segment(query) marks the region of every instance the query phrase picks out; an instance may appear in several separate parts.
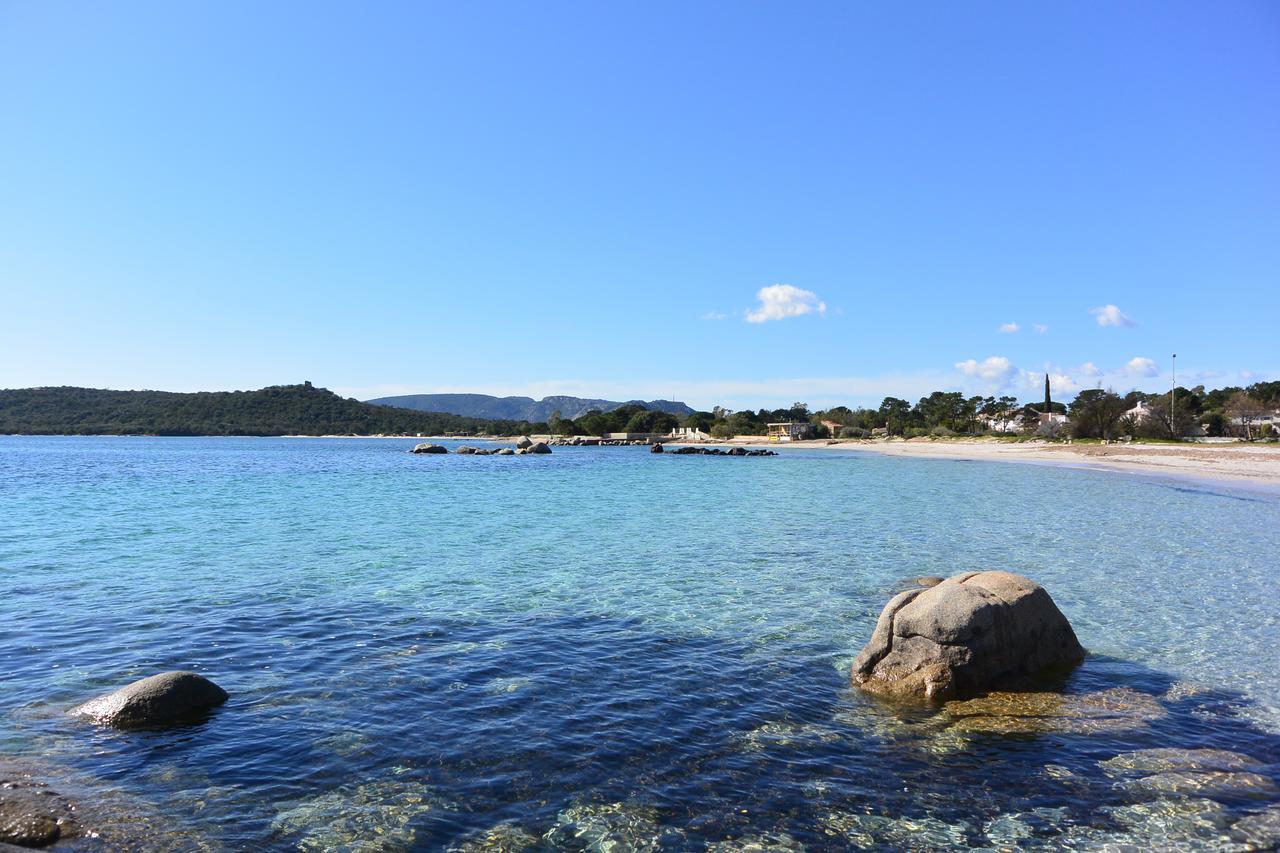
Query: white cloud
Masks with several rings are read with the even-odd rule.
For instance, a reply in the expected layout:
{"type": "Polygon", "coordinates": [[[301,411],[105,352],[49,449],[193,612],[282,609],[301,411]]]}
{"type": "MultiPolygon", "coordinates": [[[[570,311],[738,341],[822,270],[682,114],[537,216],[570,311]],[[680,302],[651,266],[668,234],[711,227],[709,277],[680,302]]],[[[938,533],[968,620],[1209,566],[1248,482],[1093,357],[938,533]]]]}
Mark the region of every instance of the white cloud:
{"type": "Polygon", "coordinates": [[[700,317],[701,320],[717,321],[726,319],[728,315],[724,313],[713,311],[704,313],[700,317]]]}
{"type": "Polygon", "coordinates": [[[991,356],[980,362],[972,358],[955,364],[955,368],[967,377],[977,378],[998,388],[1007,384],[1016,371],[1008,358],[1001,356],[991,356]]]}
{"type": "Polygon", "coordinates": [[[1034,324],[1034,328],[1037,333],[1042,334],[1046,333],[1050,327],[1044,324],[1034,324]]]}
{"type": "Polygon", "coordinates": [[[1090,309],[1090,313],[1096,315],[1098,326],[1130,327],[1136,324],[1113,303],[1103,306],[1090,309]]]}
{"type": "Polygon", "coordinates": [[[999,330],[1000,333],[1015,333],[1019,332],[1021,327],[1015,322],[1011,322],[1000,325],[999,330]]]}
{"type": "Polygon", "coordinates": [[[1083,387],[1079,381],[1068,373],[1063,372],[1061,368],[1055,368],[1033,371],[1024,369],[1020,371],[1020,385],[1026,389],[1030,398],[1035,400],[1042,399],[1044,378],[1047,372],[1050,380],[1052,398],[1059,401],[1063,394],[1073,394],[1083,387]]]}
{"type": "Polygon", "coordinates": [[[1152,359],[1143,357],[1135,357],[1126,364],[1124,370],[1129,376],[1140,377],[1154,377],[1159,375],[1159,370],[1156,364],[1152,359]]]}
{"type": "Polygon", "coordinates": [[[1091,377],[1096,377],[1101,375],[1101,371],[1093,362],[1085,362],[1079,369],[1084,376],[1091,377]]]}
{"type": "Polygon", "coordinates": [[[761,323],[772,320],[780,320],[812,313],[825,314],[827,305],[820,300],[815,293],[787,284],[776,284],[759,289],[756,295],[760,303],[756,309],[747,312],[746,321],[752,323],[761,323]]]}

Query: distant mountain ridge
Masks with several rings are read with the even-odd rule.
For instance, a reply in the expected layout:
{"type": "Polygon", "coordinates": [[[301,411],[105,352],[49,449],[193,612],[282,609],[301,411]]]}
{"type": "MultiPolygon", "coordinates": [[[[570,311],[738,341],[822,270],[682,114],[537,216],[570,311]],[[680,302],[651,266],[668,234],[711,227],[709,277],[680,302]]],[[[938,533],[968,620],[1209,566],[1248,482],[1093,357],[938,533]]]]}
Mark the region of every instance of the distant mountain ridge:
{"type": "Polygon", "coordinates": [[[371,404],[395,407],[427,412],[444,413],[474,418],[525,421],[532,423],[546,422],[555,411],[564,419],[574,419],[592,410],[608,412],[626,405],[639,405],[651,410],[662,411],[678,416],[690,415],[694,410],[685,403],[671,400],[631,400],[625,402],[567,396],[549,396],[539,400],[519,396],[499,397],[481,394],[415,394],[379,398],[366,401],[371,404]]]}

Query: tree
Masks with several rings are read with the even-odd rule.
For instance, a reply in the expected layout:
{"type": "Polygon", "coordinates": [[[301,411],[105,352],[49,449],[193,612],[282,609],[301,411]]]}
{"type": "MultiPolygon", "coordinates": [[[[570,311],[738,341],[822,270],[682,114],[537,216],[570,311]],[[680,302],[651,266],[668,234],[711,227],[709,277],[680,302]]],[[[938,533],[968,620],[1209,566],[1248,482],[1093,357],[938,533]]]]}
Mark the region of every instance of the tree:
{"type": "Polygon", "coordinates": [[[1116,425],[1127,409],[1124,399],[1111,390],[1089,389],[1079,393],[1069,407],[1073,436],[1080,438],[1099,438],[1110,439],[1114,434],[1116,425]]]}
{"type": "Polygon", "coordinates": [[[625,426],[624,432],[641,433],[668,433],[678,425],[677,419],[671,414],[655,410],[643,410],[636,413],[630,418],[625,426]]]}
{"type": "Polygon", "coordinates": [[[885,422],[888,435],[902,434],[904,430],[911,411],[911,405],[905,400],[886,396],[879,407],[878,412],[885,422]]]}
{"type": "Polygon", "coordinates": [[[1243,433],[1243,437],[1247,440],[1253,440],[1253,425],[1268,413],[1264,405],[1249,394],[1244,392],[1237,392],[1228,400],[1225,410],[1226,415],[1236,430],[1243,433]]]}
{"type": "Polygon", "coordinates": [[[1148,414],[1138,425],[1138,431],[1148,437],[1176,439],[1191,433],[1197,421],[1193,414],[1185,410],[1179,402],[1171,411],[1171,395],[1166,394],[1147,399],[1145,407],[1148,414]]]}

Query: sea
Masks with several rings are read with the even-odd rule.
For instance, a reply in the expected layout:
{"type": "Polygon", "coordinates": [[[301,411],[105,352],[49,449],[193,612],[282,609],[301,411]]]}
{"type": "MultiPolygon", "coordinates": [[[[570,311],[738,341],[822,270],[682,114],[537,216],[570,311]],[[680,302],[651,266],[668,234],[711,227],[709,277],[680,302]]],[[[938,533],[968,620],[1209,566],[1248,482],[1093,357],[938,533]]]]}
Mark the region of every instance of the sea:
{"type": "Polygon", "coordinates": [[[98,834],[64,843],[71,850],[527,850],[531,851],[1081,849],[1265,849],[1267,821],[1280,813],[1280,493],[1234,485],[1050,465],[901,458],[852,451],[788,449],[768,458],[654,455],[642,447],[558,447],[547,456],[410,455],[413,440],[0,436],[0,767],[28,767],[98,811],[98,834]],[[943,709],[888,706],[851,688],[850,666],[887,600],[917,577],[996,569],[1020,573],[1045,586],[1090,654],[1058,690],[1072,701],[983,725],[943,709]],[[227,689],[231,700],[195,722],[151,731],[105,730],[67,714],[74,705],[142,677],[169,669],[195,669],[227,689]]]}

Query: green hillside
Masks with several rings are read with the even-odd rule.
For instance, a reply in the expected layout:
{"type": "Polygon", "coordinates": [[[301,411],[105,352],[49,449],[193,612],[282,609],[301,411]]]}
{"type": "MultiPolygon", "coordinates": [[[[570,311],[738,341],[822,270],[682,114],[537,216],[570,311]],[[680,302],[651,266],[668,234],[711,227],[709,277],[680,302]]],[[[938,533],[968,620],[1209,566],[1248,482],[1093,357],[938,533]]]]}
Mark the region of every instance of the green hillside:
{"type": "Polygon", "coordinates": [[[507,421],[494,421],[362,403],[309,384],[276,386],[254,391],[180,393],[153,391],[122,391],[69,387],[48,387],[0,391],[0,434],[105,434],[257,436],[348,434],[439,434],[447,432],[514,434],[523,431],[528,425],[507,421]]]}

